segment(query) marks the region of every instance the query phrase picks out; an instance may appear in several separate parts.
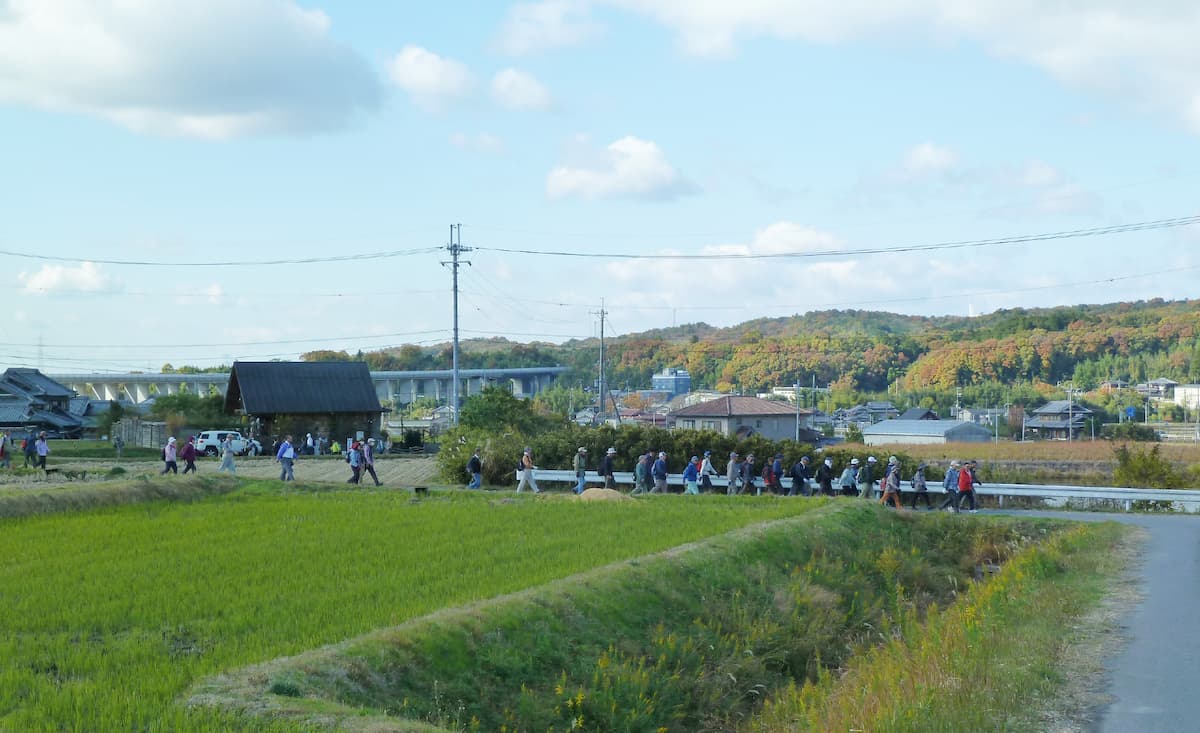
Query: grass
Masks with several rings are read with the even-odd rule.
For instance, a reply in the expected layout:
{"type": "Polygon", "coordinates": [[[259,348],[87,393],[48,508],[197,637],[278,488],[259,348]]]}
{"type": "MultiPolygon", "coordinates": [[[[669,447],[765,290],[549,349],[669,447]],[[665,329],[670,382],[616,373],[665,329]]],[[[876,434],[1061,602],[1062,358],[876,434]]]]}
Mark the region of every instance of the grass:
{"type": "MultiPolygon", "coordinates": [[[[111,442],[96,440],[50,440],[51,459],[93,459],[116,460],[116,451],[111,442]]],[[[123,459],[140,460],[159,459],[161,447],[146,448],[127,445],[122,450],[123,459]]]]}
{"type": "MultiPolygon", "coordinates": [[[[914,458],[947,463],[952,459],[970,458],[991,462],[1001,461],[1060,462],[1113,462],[1113,451],[1115,444],[1111,441],[1078,440],[1074,441],[1028,441],[1024,442],[1002,441],[995,443],[953,443],[941,445],[917,445],[899,444],[862,447],[863,452],[870,451],[877,455],[898,452],[904,453],[914,458]]],[[[1158,443],[1162,455],[1169,460],[1184,463],[1200,463],[1200,443],[1158,443]]]]}
{"type": "Polygon", "coordinates": [[[195,681],[222,670],[293,654],[437,611],[516,591],[616,561],[636,557],[752,524],[806,512],[823,502],[703,497],[697,502],[671,496],[636,502],[589,504],[555,498],[506,498],[455,491],[415,503],[407,492],[346,490],[262,482],[220,484],[182,500],[153,500],[163,484],[151,478],[106,490],[131,502],[82,510],[76,505],[18,511],[0,521],[0,699],[0,730],[41,731],[78,730],[200,731],[291,729],[292,725],[243,720],[221,712],[184,708],[178,699],[195,681]]]}

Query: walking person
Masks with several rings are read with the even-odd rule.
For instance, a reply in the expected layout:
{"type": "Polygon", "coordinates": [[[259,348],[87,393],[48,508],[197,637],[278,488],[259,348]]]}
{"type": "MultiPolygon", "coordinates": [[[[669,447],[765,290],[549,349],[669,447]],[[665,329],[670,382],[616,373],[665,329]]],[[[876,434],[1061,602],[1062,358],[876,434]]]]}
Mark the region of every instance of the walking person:
{"type": "Polygon", "coordinates": [[[294,476],[293,465],[296,453],[292,443],[292,435],[285,435],[284,441],[280,444],[276,453],[275,459],[281,466],[280,480],[285,482],[294,481],[294,476]]]}
{"type": "Polygon", "coordinates": [[[827,496],[833,496],[833,484],[834,472],[832,458],[826,457],[818,467],[815,475],[817,484],[821,493],[827,496]]]}
{"type": "Polygon", "coordinates": [[[47,433],[43,430],[39,435],[38,439],[35,445],[36,456],[37,456],[35,467],[39,467],[44,470],[46,469],[47,457],[51,451],[48,442],[47,433]]]}
{"type": "Polygon", "coordinates": [[[11,450],[9,437],[7,433],[0,432],[0,467],[6,468],[10,468],[10,450],[11,450]]]}
{"type": "Polygon", "coordinates": [[[234,460],[234,451],[232,434],[227,434],[221,444],[221,455],[222,459],[218,471],[228,471],[236,475],[236,468],[234,460]]]}
{"type": "Polygon", "coordinates": [[[699,486],[700,490],[705,492],[712,491],[713,487],[711,477],[719,475],[719,473],[712,464],[711,455],[711,450],[705,450],[699,472],[699,486]]]}
{"type": "Polygon", "coordinates": [[[534,475],[535,466],[531,455],[531,448],[526,447],[520,460],[521,475],[516,489],[516,493],[520,493],[524,487],[529,487],[536,494],[541,493],[537,485],[534,475]]]}
{"type": "Polygon", "coordinates": [[[757,488],[754,482],[754,467],[755,457],[753,453],[749,453],[742,463],[742,473],[741,477],[742,483],[742,493],[754,493],[754,495],[761,495],[761,490],[757,488]]]}
{"type": "Polygon", "coordinates": [[[939,507],[940,510],[953,511],[958,512],[958,479],[960,467],[960,462],[957,460],[952,460],[944,476],[942,485],[945,492],[945,498],[939,507]]]}
{"type": "Polygon", "coordinates": [[[783,470],[783,454],[778,452],[775,456],[771,465],[771,483],[770,488],[771,492],[781,496],[784,492],[782,484],[783,470]]]}
{"type": "Polygon", "coordinates": [[[580,446],[574,458],[573,466],[577,481],[577,483],[573,490],[578,495],[584,491],[586,482],[586,457],[587,451],[586,447],[580,446]]]}
{"type": "Polygon", "coordinates": [[[739,456],[737,452],[731,452],[727,468],[727,495],[734,495],[738,493],[738,481],[741,474],[741,468],[738,460],[739,456]]]}
{"type": "Polygon", "coordinates": [[[900,466],[897,456],[891,456],[889,460],[881,486],[881,496],[879,504],[886,506],[890,503],[898,510],[903,508],[900,495],[900,466]]]}
{"type": "Polygon", "coordinates": [[[858,478],[858,485],[861,497],[868,500],[873,498],[874,487],[875,483],[873,476],[874,467],[878,460],[873,456],[869,456],[865,465],[860,467],[858,478]]]}
{"type": "Polygon", "coordinates": [[[654,449],[649,449],[645,455],[645,472],[643,476],[643,481],[642,485],[643,493],[652,493],[654,488],[653,468],[656,461],[656,455],[654,449]]]}
{"type": "Polygon", "coordinates": [[[648,459],[648,454],[641,454],[635,466],[634,477],[634,487],[630,495],[639,495],[646,492],[645,487],[649,479],[651,464],[648,459]]]}
{"type": "Polygon", "coordinates": [[[123,454],[123,450],[125,443],[122,437],[118,435],[113,441],[113,446],[115,450],[117,460],[121,460],[123,454]]]}
{"type": "Polygon", "coordinates": [[[929,497],[925,471],[927,467],[927,463],[920,463],[910,483],[913,493],[911,503],[911,508],[915,511],[917,508],[918,499],[923,499],[927,510],[932,510],[931,503],[929,497]]]}
{"type": "Polygon", "coordinates": [[[349,449],[346,454],[346,460],[350,467],[352,472],[351,476],[346,482],[351,484],[359,485],[361,481],[361,476],[363,465],[363,453],[360,441],[352,441],[349,449]]]}
{"type": "Polygon", "coordinates": [[[598,472],[603,481],[604,489],[615,489],[615,479],[613,463],[614,457],[617,453],[615,447],[610,447],[606,452],[599,465],[598,472]]]}
{"type": "Polygon", "coordinates": [[[24,459],[23,467],[28,467],[32,464],[35,468],[37,464],[35,441],[37,440],[31,431],[22,442],[22,451],[24,459]]]}
{"type": "Polygon", "coordinates": [[[809,456],[804,456],[792,466],[790,471],[792,480],[791,487],[787,493],[787,496],[811,496],[811,490],[810,482],[811,475],[809,469],[809,456]]]}
{"type": "Polygon", "coordinates": [[[471,477],[469,482],[466,487],[468,489],[481,489],[481,466],[480,449],[476,448],[466,465],[466,471],[471,477]]]}
{"type": "Polygon", "coordinates": [[[858,492],[856,488],[859,465],[859,460],[854,457],[844,469],[839,479],[839,483],[842,496],[856,496],[858,492]]]}
{"type": "Polygon", "coordinates": [[[172,436],[168,438],[162,454],[164,462],[164,468],[161,472],[161,474],[171,473],[178,474],[177,459],[177,449],[175,437],[172,436]]]}
{"type": "Polygon", "coordinates": [[[684,492],[685,495],[699,495],[698,484],[700,458],[696,456],[692,456],[682,474],[685,487],[684,492]]]}
{"type": "Polygon", "coordinates": [[[381,484],[376,473],[375,466],[375,453],[376,439],[371,436],[361,448],[362,458],[362,470],[370,474],[376,486],[380,486],[381,484]]]}
{"type": "Polygon", "coordinates": [[[314,439],[311,433],[307,433],[305,441],[305,455],[315,455],[315,450],[314,439]]]}
{"type": "Polygon", "coordinates": [[[960,510],[963,500],[965,499],[969,500],[970,508],[970,513],[977,513],[975,486],[981,484],[976,479],[974,475],[977,464],[974,460],[970,460],[963,463],[958,476],[958,495],[955,508],[956,512],[960,510]]]}
{"type": "Polygon", "coordinates": [[[185,475],[190,472],[196,472],[197,468],[195,462],[196,458],[195,437],[190,435],[187,442],[182,448],[179,453],[179,457],[185,461],[185,467],[182,473],[185,475]]]}
{"type": "Polygon", "coordinates": [[[651,473],[654,483],[654,487],[651,493],[668,493],[668,486],[667,482],[668,476],[667,464],[666,459],[668,455],[664,452],[659,452],[658,459],[654,462],[651,473]]]}

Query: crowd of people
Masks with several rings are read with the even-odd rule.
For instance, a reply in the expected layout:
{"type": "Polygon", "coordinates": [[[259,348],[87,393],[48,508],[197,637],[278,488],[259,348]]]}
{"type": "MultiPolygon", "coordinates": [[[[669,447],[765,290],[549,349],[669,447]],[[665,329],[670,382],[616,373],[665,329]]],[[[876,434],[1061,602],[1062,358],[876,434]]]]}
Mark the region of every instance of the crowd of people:
{"type": "Polygon", "coordinates": [[[31,467],[45,470],[47,459],[51,451],[47,431],[42,431],[36,434],[32,430],[21,438],[18,446],[16,438],[7,432],[0,431],[0,468],[10,468],[13,460],[12,456],[15,451],[19,450],[24,462],[22,467],[27,468],[31,467]]]}
{"type": "MultiPolygon", "coordinates": [[[[927,510],[934,510],[928,493],[927,463],[921,462],[906,480],[899,459],[892,455],[881,468],[876,456],[869,456],[863,461],[853,457],[838,473],[832,457],[826,457],[814,466],[809,456],[803,456],[789,467],[784,466],[782,452],[760,463],[752,452],[744,457],[731,451],[723,474],[713,464],[712,451],[705,451],[703,456],[691,456],[681,473],[684,495],[721,490],[713,483],[713,478],[724,475],[726,494],[806,496],[818,495],[859,497],[876,500],[883,505],[902,510],[904,493],[909,494],[909,505],[914,511],[922,500],[927,510]],[[784,487],[784,478],[790,478],[790,486],[784,487]]],[[[981,483],[976,475],[977,462],[953,460],[945,472],[942,485],[947,496],[937,509],[959,512],[965,502],[971,513],[977,510],[975,487],[981,483]]],[[[664,452],[650,450],[639,456],[634,467],[632,495],[668,493],[668,455],[664,452]]],[[[518,465],[517,493],[527,489],[541,494],[534,475],[536,467],[531,448],[526,447],[518,465]]],[[[616,448],[609,448],[596,468],[605,489],[616,489],[614,459],[616,448]]],[[[585,490],[587,475],[587,448],[580,446],[572,464],[577,481],[572,491],[578,494],[585,490]]],[[[482,459],[477,448],[465,467],[471,478],[466,488],[481,488],[482,459]]]]}

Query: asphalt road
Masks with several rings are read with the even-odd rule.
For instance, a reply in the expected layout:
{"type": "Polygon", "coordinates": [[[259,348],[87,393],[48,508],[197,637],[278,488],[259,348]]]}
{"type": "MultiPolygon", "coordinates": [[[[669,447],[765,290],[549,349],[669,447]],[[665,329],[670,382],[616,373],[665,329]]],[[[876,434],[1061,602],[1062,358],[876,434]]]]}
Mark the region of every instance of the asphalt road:
{"type": "Polygon", "coordinates": [[[1200,606],[1200,517],[1192,515],[1165,515],[1100,513],[1046,513],[1051,516],[1089,521],[1113,520],[1145,528],[1147,535],[1138,571],[1140,599],[1120,622],[1128,638],[1119,650],[1105,661],[1105,689],[1113,701],[1095,713],[1091,733],[1142,733],[1200,731],[1200,626],[1194,618],[1200,606]]]}

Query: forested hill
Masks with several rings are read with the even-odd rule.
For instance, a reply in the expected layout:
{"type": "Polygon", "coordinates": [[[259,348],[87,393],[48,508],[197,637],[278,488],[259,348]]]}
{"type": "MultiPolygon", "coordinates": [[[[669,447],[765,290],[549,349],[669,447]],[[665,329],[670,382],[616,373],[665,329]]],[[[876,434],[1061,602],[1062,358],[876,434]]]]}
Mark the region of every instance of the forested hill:
{"type": "MultiPolygon", "coordinates": [[[[872,311],[828,310],[785,318],[759,319],[723,329],[699,323],[612,337],[606,341],[609,382],[616,387],[648,388],[651,375],[667,367],[686,367],[696,388],[756,390],[793,383],[829,385],[839,389],[874,392],[896,385],[908,391],[939,390],[988,383],[1052,383],[1073,378],[1079,387],[1090,388],[1107,379],[1142,381],[1162,376],[1182,382],[1200,382],[1200,301],[1150,301],[1037,309],[1009,309],[975,317],[919,317],[872,311]]],[[[589,385],[594,381],[600,346],[597,339],[576,340],[561,344],[520,344],[501,339],[463,341],[460,358],[462,368],[536,366],[559,363],[571,369],[561,383],[589,385]]],[[[450,367],[450,348],[447,344],[427,350],[413,346],[362,355],[374,369],[445,369],[450,367]]],[[[304,359],[347,358],[344,352],[313,352],[304,359]]]]}

